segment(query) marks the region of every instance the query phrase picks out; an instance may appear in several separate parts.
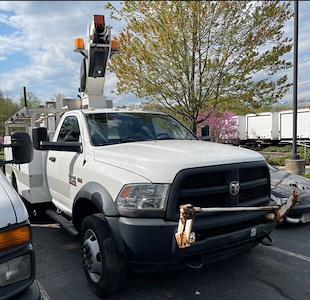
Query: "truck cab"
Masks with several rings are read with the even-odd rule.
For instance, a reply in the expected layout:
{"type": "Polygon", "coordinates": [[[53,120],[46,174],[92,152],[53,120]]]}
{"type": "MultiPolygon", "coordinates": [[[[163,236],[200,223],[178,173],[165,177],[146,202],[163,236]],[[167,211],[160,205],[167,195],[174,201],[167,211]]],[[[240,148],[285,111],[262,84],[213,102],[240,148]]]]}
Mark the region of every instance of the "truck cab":
{"type": "MultiPolygon", "coordinates": [[[[35,279],[35,259],[32,245],[30,225],[28,219],[28,215],[25,207],[19,196],[0,169],[0,299],[19,299],[40,300],[40,294],[38,284],[35,279]]],[[[12,136],[13,144],[5,145],[0,144],[0,148],[5,147],[13,146],[13,156],[11,160],[6,162],[0,161],[1,165],[5,163],[12,162],[18,163],[28,162],[31,157],[32,147],[29,138],[22,133],[12,136]],[[21,152],[24,152],[21,158],[21,152]]]]}
{"type": "Polygon", "coordinates": [[[121,109],[83,109],[66,112],[59,123],[52,141],[48,141],[46,129],[41,127],[33,130],[34,147],[39,151],[48,150],[45,169],[51,200],[59,213],[71,220],[74,227],[81,237],[83,263],[86,276],[91,286],[97,295],[109,294],[121,287],[126,267],[138,271],[150,271],[179,268],[185,265],[195,267],[240,253],[253,247],[270,234],[275,226],[275,221],[266,219],[267,211],[201,214],[196,217],[194,228],[196,235],[196,243],[189,248],[179,249],[174,235],[178,227],[179,209],[181,205],[189,203],[194,206],[209,207],[250,207],[269,205],[270,199],[270,178],[267,164],[261,155],[253,151],[237,147],[198,140],[193,133],[175,119],[164,113],[121,109]]]}

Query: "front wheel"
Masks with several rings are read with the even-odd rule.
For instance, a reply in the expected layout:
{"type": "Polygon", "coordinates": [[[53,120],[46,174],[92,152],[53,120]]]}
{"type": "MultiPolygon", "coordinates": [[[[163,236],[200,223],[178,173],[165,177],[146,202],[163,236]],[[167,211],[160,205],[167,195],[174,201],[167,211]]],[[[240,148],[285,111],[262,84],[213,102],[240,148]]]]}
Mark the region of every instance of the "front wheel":
{"type": "Polygon", "coordinates": [[[100,297],[113,294],[123,286],[126,274],[126,271],[124,259],[119,254],[114,241],[106,229],[106,223],[102,214],[95,214],[85,218],[82,224],[81,231],[81,240],[82,258],[85,275],[92,289],[96,295],[100,297]]]}

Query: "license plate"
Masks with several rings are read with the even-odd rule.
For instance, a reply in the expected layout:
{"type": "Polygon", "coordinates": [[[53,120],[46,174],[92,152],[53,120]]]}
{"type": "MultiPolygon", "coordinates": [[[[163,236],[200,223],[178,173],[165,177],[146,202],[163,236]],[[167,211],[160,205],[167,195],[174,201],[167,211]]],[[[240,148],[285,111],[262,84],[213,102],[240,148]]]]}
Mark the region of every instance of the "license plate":
{"type": "Polygon", "coordinates": [[[251,237],[255,237],[257,233],[257,229],[258,228],[254,227],[250,230],[250,235],[251,237]]]}

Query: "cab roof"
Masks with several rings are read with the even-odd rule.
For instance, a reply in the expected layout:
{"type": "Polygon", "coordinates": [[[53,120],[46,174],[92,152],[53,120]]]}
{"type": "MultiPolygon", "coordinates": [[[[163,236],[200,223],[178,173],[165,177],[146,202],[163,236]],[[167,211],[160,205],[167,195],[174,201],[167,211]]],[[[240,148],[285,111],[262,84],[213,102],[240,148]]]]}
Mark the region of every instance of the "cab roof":
{"type": "Polygon", "coordinates": [[[160,114],[165,115],[167,114],[159,111],[154,111],[138,109],[122,108],[90,108],[88,109],[83,109],[79,110],[81,111],[85,114],[104,113],[137,113],[156,114],[160,114]]]}

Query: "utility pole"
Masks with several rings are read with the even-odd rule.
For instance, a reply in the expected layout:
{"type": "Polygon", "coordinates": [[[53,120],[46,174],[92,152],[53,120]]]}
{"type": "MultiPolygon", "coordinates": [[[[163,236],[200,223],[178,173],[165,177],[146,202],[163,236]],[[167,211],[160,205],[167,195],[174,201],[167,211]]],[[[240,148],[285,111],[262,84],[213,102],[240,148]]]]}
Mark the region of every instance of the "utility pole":
{"type": "Polygon", "coordinates": [[[294,41],[293,64],[293,117],[292,132],[293,130],[292,137],[292,148],[291,159],[287,159],[285,162],[285,170],[290,173],[300,175],[305,173],[305,161],[299,158],[297,151],[297,121],[298,113],[297,115],[298,107],[298,12],[299,0],[294,1],[294,41]]]}
{"type": "Polygon", "coordinates": [[[24,101],[24,106],[27,108],[28,107],[27,100],[26,88],[24,85],[23,89],[24,101]]]}
{"type": "Polygon", "coordinates": [[[298,3],[299,5],[298,0],[295,0],[294,3],[294,48],[293,57],[294,55],[293,62],[293,124],[292,145],[292,150],[291,159],[294,160],[299,159],[299,155],[297,153],[297,120],[298,98],[297,100],[298,94],[298,3]]]}

